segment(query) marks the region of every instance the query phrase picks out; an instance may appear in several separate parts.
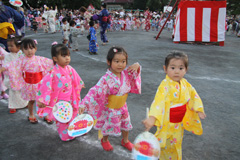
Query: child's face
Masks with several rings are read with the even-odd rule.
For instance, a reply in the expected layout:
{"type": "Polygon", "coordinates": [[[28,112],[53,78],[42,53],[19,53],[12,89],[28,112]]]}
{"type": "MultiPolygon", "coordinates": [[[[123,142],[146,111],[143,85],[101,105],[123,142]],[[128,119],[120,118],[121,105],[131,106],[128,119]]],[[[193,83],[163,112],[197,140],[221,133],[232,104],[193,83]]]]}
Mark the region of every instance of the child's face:
{"type": "Polygon", "coordinates": [[[62,23],[66,25],[67,23],[67,21],[65,21],[62,23]]]}
{"type": "Polygon", "coordinates": [[[120,73],[126,68],[127,62],[126,56],[123,54],[115,54],[114,58],[113,59],[111,64],[110,64],[109,60],[108,63],[107,61],[108,65],[111,65],[110,68],[111,71],[115,74],[116,74],[116,75],[120,73]]]}
{"type": "Polygon", "coordinates": [[[181,79],[183,78],[187,71],[187,68],[186,68],[182,59],[177,59],[173,58],[175,59],[171,59],[169,63],[168,67],[164,66],[164,70],[165,72],[173,81],[180,82],[181,79]]]}
{"type": "Polygon", "coordinates": [[[58,55],[57,57],[53,57],[53,60],[60,66],[64,68],[65,66],[69,65],[69,64],[71,60],[71,59],[70,55],[58,55]]]}
{"type": "Polygon", "coordinates": [[[9,51],[13,53],[17,53],[20,49],[20,47],[17,47],[14,42],[15,41],[8,41],[7,44],[9,51]]]}
{"type": "Polygon", "coordinates": [[[30,48],[30,47],[26,49],[23,48],[22,50],[26,57],[30,58],[35,55],[35,53],[37,50],[37,48],[30,48]]]}

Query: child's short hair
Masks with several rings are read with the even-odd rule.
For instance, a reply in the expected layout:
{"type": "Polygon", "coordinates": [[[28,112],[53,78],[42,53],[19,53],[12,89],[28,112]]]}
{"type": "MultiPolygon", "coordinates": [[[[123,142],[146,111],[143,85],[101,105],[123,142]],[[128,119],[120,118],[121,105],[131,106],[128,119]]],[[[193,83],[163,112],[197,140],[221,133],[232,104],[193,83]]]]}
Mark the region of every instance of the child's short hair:
{"type": "Polygon", "coordinates": [[[37,41],[29,38],[26,38],[22,40],[21,43],[21,49],[23,49],[27,50],[28,48],[32,48],[30,49],[36,48],[37,41]]]}
{"type": "Polygon", "coordinates": [[[73,19],[71,22],[70,20],[70,26],[76,25],[76,23],[73,19]]]}
{"type": "Polygon", "coordinates": [[[67,18],[63,18],[62,21],[62,22],[66,22],[67,20],[67,18]]]}
{"type": "Polygon", "coordinates": [[[8,42],[14,42],[14,44],[18,47],[22,46],[21,45],[21,40],[22,36],[12,35],[8,35],[7,43],[8,42]]]}
{"type": "Polygon", "coordinates": [[[169,64],[171,59],[179,59],[183,60],[184,64],[187,70],[188,66],[188,58],[187,54],[183,53],[185,52],[179,51],[171,51],[169,55],[168,53],[168,55],[165,59],[165,64],[166,68],[167,68],[169,64]]]}
{"type": "Polygon", "coordinates": [[[114,46],[110,48],[108,52],[107,59],[108,63],[109,61],[111,66],[112,62],[112,61],[115,55],[118,54],[122,54],[126,56],[126,63],[128,63],[128,55],[126,51],[124,50],[125,49],[119,46],[114,46]]]}
{"type": "MultiPolygon", "coordinates": [[[[59,55],[63,56],[66,55],[70,55],[70,52],[67,46],[63,44],[54,44],[53,46],[52,44],[51,53],[52,58],[55,57],[59,56],[59,55]]],[[[54,62],[54,66],[56,64],[55,60],[54,62]]]]}
{"type": "Polygon", "coordinates": [[[92,27],[94,26],[94,21],[92,19],[89,23],[89,26],[92,27]]]}

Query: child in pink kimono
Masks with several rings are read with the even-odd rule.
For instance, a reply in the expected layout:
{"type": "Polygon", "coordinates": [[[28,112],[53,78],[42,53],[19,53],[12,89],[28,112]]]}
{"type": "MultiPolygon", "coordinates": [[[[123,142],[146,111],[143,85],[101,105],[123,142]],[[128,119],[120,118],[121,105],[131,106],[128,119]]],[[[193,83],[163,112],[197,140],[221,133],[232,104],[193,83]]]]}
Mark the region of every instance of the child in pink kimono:
{"type": "Polygon", "coordinates": [[[33,124],[39,123],[38,122],[33,112],[33,106],[35,102],[38,84],[46,74],[53,66],[53,61],[50,59],[44,57],[36,56],[35,55],[35,54],[37,50],[36,44],[37,44],[36,40],[34,40],[26,38],[21,43],[21,48],[25,56],[19,58],[15,61],[12,61],[3,65],[4,66],[0,69],[0,73],[7,70],[9,74],[10,85],[13,90],[21,90],[21,97],[25,100],[29,101],[28,104],[29,115],[28,120],[33,124]]]}
{"type": "Polygon", "coordinates": [[[130,120],[130,118],[126,101],[128,93],[132,93],[141,94],[141,87],[140,64],[136,63],[126,68],[128,60],[128,56],[126,51],[121,47],[112,47],[109,51],[107,57],[107,63],[109,67],[105,75],[101,77],[101,78],[95,86],[90,89],[88,93],[82,101],[80,107],[85,108],[88,112],[97,121],[94,127],[95,129],[100,130],[104,137],[101,140],[101,144],[104,150],[109,151],[113,150],[112,146],[108,140],[108,135],[115,136],[120,136],[122,132],[123,137],[121,145],[131,151],[133,146],[131,142],[128,139],[129,130],[133,129],[130,120]]]}
{"type": "Polygon", "coordinates": [[[82,80],[74,68],[67,64],[69,64],[71,60],[70,56],[70,52],[68,48],[63,44],[54,44],[51,51],[53,60],[55,64],[53,68],[43,79],[41,83],[38,88],[37,96],[36,101],[37,99],[37,104],[39,108],[38,113],[41,117],[48,113],[50,119],[54,118],[52,112],[52,110],[55,104],[60,101],[65,101],[70,102],[73,108],[73,112],[72,119],[67,123],[62,123],[56,120],[56,124],[59,135],[62,141],[69,141],[75,138],[68,135],[68,127],[71,122],[77,115],[79,111],[81,112],[84,110],[79,110],[80,95],[81,89],[85,86],[82,80]]]}
{"type": "MultiPolygon", "coordinates": [[[[0,95],[0,99],[7,99],[10,97],[6,94],[5,90],[6,92],[7,88],[4,84],[3,81],[4,81],[4,77],[3,73],[0,73],[0,90],[1,94],[0,95]]],[[[9,53],[7,51],[0,46],[0,67],[2,67],[4,60],[5,56],[9,53]]]]}

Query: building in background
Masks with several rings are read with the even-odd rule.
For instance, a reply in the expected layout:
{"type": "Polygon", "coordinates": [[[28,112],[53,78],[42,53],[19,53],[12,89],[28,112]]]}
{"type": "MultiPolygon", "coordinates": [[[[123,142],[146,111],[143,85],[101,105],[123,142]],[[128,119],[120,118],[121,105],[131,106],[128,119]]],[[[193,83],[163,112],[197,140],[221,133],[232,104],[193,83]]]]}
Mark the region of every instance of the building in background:
{"type": "Polygon", "coordinates": [[[111,11],[112,10],[119,10],[123,9],[124,6],[132,6],[134,1],[135,0],[103,0],[105,1],[101,1],[107,4],[107,9],[111,11]]]}

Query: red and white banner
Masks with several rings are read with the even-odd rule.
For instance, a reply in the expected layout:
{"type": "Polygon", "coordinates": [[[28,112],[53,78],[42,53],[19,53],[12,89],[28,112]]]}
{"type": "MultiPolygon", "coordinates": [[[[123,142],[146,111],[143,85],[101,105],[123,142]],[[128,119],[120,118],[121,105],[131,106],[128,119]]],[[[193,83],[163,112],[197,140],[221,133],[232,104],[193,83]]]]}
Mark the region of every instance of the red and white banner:
{"type": "Polygon", "coordinates": [[[226,1],[181,1],[178,6],[178,10],[176,15],[174,31],[174,37],[173,41],[176,42],[186,42],[190,41],[207,42],[223,42],[225,39],[225,31],[226,9],[226,1]]]}

